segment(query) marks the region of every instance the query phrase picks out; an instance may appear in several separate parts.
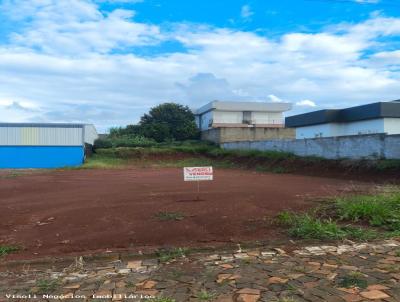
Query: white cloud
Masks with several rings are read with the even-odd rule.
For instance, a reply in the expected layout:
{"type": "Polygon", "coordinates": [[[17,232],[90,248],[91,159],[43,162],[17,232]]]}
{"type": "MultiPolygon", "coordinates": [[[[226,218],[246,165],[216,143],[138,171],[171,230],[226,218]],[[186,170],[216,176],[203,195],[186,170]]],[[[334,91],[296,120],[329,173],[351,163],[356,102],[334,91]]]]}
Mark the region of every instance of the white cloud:
{"type": "Polygon", "coordinates": [[[375,4],[380,2],[380,0],[354,0],[355,2],[365,4],[375,4]]]}
{"type": "Polygon", "coordinates": [[[299,101],[295,103],[297,106],[306,107],[316,107],[316,106],[315,102],[314,102],[310,100],[303,100],[299,101]]]}
{"type": "Polygon", "coordinates": [[[216,28],[204,25],[179,24],[171,29],[135,21],[134,11],[116,10],[110,13],[102,12],[94,2],[80,0],[33,0],[29,1],[3,1],[3,8],[7,6],[8,17],[21,24],[22,29],[12,33],[10,42],[0,45],[0,121],[58,121],[73,122],[78,121],[93,122],[101,129],[113,126],[136,122],[148,108],[164,101],[175,101],[197,107],[215,99],[286,101],[297,102],[296,110],[309,110],[317,102],[319,107],[343,107],[382,100],[398,99],[400,95],[400,61],[398,51],[385,49],[390,40],[381,37],[400,36],[400,18],[389,18],[378,15],[358,24],[341,24],[317,33],[289,33],[275,39],[249,32],[225,28],[216,28]],[[186,50],[140,57],[132,48],[157,46],[164,41],[181,43],[186,50]]]}
{"type": "Polygon", "coordinates": [[[268,95],[268,100],[271,102],[277,103],[278,102],[283,102],[285,101],[280,98],[272,94],[270,95],[268,95]]]}
{"type": "Polygon", "coordinates": [[[114,3],[112,4],[119,3],[117,4],[122,3],[127,3],[132,4],[141,3],[145,1],[143,0],[98,0],[95,2],[103,3],[105,2],[110,3],[114,3]]]}
{"type": "Polygon", "coordinates": [[[4,3],[2,8],[12,20],[18,18],[24,21],[21,32],[14,33],[10,36],[12,43],[16,46],[39,50],[46,53],[75,55],[89,52],[104,53],[133,46],[155,44],[162,39],[158,27],[132,21],[135,11],[129,10],[117,9],[109,13],[101,13],[95,3],[82,0],[37,0],[20,2],[8,0],[4,3]]]}
{"type": "Polygon", "coordinates": [[[254,12],[252,11],[250,6],[248,5],[243,5],[241,8],[241,14],[240,14],[243,19],[249,19],[253,14],[254,16],[254,12]]]}

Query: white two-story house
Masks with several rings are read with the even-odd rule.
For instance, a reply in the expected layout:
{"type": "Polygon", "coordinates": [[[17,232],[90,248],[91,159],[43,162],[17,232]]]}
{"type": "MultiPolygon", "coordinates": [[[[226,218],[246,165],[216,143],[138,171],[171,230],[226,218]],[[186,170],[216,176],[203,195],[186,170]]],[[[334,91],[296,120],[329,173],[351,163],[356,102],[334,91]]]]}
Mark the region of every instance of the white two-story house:
{"type": "Polygon", "coordinates": [[[246,102],[219,101],[213,101],[201,107],[195,111],[196,122],[199,129],[201,130],[203,139],[218,142],[253,140],[260,140],[270,138],[290,138],[294,137],[294,130],[288,129],[279,131],[275,129],[284,129],[284,118],[283,113],[291,109],[292,105],[290,103],[246,102]]]}

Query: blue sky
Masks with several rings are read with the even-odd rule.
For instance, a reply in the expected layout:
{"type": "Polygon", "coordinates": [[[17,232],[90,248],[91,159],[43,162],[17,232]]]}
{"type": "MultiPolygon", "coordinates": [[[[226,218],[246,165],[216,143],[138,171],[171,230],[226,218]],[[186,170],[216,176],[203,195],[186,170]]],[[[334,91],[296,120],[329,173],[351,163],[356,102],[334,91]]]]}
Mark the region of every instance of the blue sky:
{"type": "Polygon", "coordinates": [[[166,101],[176,101],[194,108],[213,100],[290,101],[295,107],[288,115],[323,108],[344,107],[377,101],[400,99],[400,0],[265,0],[241,1],[113,0],[0,0],[0,121],[92,122],[102,131],[114,126],[135,123],[150,107],[166,101]]]}

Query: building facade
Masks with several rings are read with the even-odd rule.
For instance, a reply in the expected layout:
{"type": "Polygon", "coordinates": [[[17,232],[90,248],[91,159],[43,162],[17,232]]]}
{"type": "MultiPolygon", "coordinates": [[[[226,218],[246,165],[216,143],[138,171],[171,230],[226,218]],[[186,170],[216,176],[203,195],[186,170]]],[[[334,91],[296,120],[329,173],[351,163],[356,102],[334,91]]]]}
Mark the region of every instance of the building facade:
{"type": "Polygon", "coordinates": [[[25,123],[0,123],[0,168],[55,168],[80,165],[84,162],[85,154],[85,145],[92,145],[98,136],[94,126],[86,124],[72,124],[50,123],[45,124],[25,123]]]}
{"type": "Polygon", "coordinates": [[[284,123],[283,112],[291,109],[291,103],[277,103],[255,102],[239,102],[217,101],[213,101],[196,110],[195,114],[196,118],[196,123],[201,131],[207,130],[212,128],[225,127],[284,127],[284,123]]]}
{"type": "Polygon", "coordinates": [[[291,109],[291,103],[244,102],[213,101],[196,110],[195,113],[196,123],[201,132],[202,139],[219,143],[231,141],[258,140],[267,139],[294,138],[294,129],[284,129],[284,121],[283,112],[291,109]]]}
{"type": "Polygon", "coordinates": [[[391,135],[396,134],[400,134],[400,102],[394,101],[392,102],[380,102],[359,106],[343,109],[335,109],[321,110],[303,114],[287,117],[285,123],[287,127],[294,128],[296,133],[296,139],[313,138],[330,137],[375,134],[386,134],[391,135]]]}

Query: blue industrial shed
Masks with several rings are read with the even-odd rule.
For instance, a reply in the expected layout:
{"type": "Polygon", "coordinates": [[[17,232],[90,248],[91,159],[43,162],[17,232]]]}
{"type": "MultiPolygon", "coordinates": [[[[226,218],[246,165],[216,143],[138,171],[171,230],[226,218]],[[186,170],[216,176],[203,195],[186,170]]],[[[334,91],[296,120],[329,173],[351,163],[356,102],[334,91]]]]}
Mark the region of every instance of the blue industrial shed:
{"type": "Polygon", "coordinates": [[[38,123],[0,123],[0,168],[57,168],[69,166],[79,166],[84,162],[86,145],[93,145],[94,141],[98,136],[94,126],[87,124],[38,123]]]}

